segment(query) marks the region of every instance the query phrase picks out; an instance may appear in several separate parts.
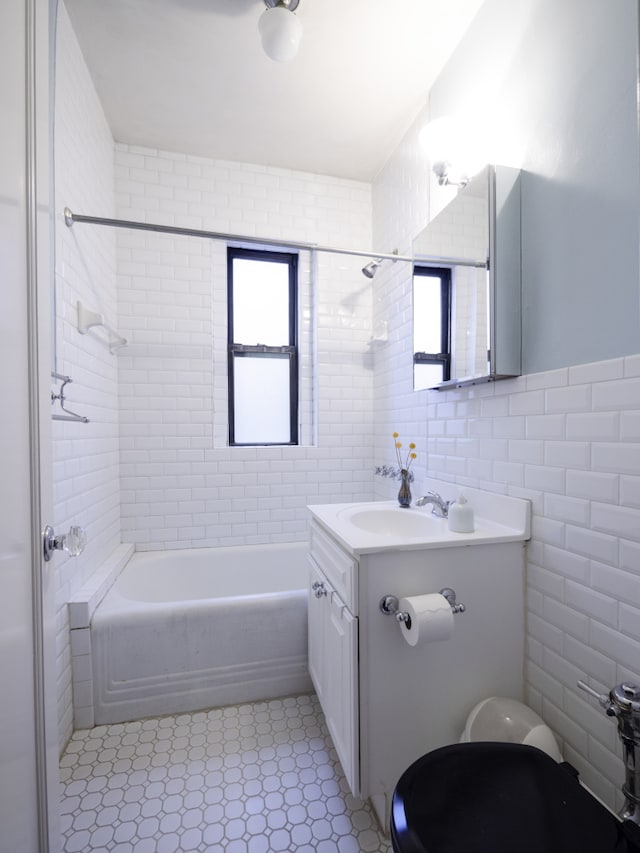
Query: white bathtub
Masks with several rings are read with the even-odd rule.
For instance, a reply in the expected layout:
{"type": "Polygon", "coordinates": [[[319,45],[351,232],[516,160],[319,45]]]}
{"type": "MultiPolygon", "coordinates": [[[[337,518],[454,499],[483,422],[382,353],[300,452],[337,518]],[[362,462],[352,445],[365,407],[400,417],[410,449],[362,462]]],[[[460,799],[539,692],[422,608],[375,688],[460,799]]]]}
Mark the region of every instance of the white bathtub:
{"type": "Polygon", "coordinates": [[[90,633],[95,725],[278,697],[312,690],[307,663],[306,543],[135,553],[92,616],[90,633]]]}

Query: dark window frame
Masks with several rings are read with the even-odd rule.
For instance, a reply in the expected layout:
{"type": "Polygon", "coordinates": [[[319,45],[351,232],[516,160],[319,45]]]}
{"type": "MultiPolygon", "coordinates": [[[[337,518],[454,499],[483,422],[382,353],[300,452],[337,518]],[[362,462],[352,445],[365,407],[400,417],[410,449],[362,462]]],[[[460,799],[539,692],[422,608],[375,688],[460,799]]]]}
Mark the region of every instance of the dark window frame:
{"type": "Polygon", "coordinates": [[[264,446],[295,446],[299,444],[298,409],[299,405],[298,338],[298,254],[262,250],[227,247],[227,354],[228,402],[228,426],[229,446],[247,447],[264,446]],[[289,386],[290,442],[235,442],[235,399],[234,366],[235,359],[245,356],[272,358],[289,358],[289,386]],[[288,345],[272,346],[258,343],[249,345],[233,341],[234,318],[233,291],[233,263],[236,258],[284,264],[288,265],[288,290],[289,302],[288,331],[289,341],[288,345]]]}
{"type": "Polygon", "coordinates": [[[420,352],[414,352],[413,359],[413,365],[441,364],[443,368],[442,382],[447,381],[451,379],[451,317],[452,295],[452,272],[450,267],[434,267],[423,265],[415,265],[413,271],[413,277],[422,276],[440,279],[441,299],[441,351],[432,353],[420,352]]]}

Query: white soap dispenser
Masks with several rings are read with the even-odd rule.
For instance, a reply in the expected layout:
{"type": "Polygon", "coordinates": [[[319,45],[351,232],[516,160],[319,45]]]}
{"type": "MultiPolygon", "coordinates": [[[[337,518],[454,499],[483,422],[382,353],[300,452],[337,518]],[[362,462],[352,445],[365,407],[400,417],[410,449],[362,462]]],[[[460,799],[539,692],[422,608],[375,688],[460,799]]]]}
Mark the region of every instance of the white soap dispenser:
{"type": "Polygon", "coordinates": [[[461,533],[469,533],[474,531],[474,516],[473,509],[461,492],[457,500],[449,506],[448,515],[448,527],[450,531],[461,533]]]}

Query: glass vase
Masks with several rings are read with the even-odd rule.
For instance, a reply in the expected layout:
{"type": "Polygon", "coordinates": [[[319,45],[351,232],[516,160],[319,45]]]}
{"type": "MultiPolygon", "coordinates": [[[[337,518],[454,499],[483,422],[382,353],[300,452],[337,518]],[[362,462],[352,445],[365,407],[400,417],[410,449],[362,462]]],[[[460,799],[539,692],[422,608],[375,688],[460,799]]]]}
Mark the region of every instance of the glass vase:
{"type": "Polygon", "coordinates": [[[406,508],[410,507],[412,497],[410,487],[410,477],[407,469],[401,469],[400,472],[401,485],[398,494],[398,503],[401,508],[406,508]]]}

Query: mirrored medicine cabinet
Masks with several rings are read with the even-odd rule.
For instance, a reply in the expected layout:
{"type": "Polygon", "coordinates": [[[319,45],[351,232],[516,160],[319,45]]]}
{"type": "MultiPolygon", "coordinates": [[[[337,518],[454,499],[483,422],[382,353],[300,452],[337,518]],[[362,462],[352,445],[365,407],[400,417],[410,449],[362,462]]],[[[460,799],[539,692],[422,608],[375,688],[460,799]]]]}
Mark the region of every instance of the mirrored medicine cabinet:
{"type": "Polygon", "coordinates": [[[520,171],[509,167],[487,165],[469,181],[414,240],[413,319],[414,389],[461,387],[521,375],[521,280],[520,171]]]}

